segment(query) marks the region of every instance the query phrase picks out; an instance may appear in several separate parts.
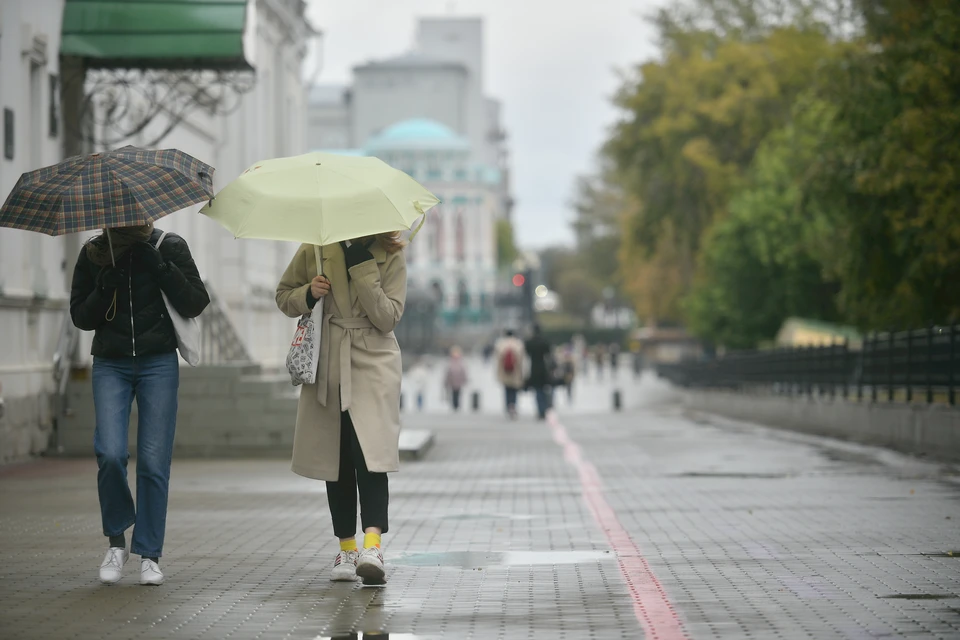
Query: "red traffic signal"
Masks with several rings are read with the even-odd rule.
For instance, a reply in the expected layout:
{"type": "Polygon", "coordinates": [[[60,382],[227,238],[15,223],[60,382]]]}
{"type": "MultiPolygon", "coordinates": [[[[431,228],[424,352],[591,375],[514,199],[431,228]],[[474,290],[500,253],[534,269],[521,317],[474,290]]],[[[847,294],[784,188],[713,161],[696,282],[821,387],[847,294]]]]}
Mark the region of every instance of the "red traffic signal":
{"type": "Polygon", "coordinates": [[[523,274],[518,273],[513,276],[512,281],[513,285],[517,287],[522,287],[525,282],[525,278],[523,274]]]}

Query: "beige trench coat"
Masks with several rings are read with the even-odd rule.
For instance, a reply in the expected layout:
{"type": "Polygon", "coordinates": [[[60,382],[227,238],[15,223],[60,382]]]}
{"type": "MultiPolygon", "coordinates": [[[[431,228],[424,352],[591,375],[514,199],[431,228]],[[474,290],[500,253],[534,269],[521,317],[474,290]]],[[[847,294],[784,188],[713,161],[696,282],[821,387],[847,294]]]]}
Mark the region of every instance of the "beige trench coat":
{"type": "MultiPolygon", "coordinates": [[[[320,358],[316,384],[304,384],[300,395],[294,440],[292,470],[300,476],[335,482],[339,476],[340,422],[341,409],[349,411],[369,471],[392,472],[399,468],[399,410],[402,367],[399,347],[393,332],[403,313],[406,294],[406,267],[403,251],[388,254],[377,241],[369,248],[375,259],[352,267],[348,283],[343,251],[339,245],[324,246],[322,250],[323,273],[331,282],[331,293],[324,298],[320,358]]],[[[306,295],[313,277],[318,274],[314,245],[304,244],[298,250],[278,284],[276,298],[279,309],[289,317],[299,317],[308,311],[306,295]]]]}

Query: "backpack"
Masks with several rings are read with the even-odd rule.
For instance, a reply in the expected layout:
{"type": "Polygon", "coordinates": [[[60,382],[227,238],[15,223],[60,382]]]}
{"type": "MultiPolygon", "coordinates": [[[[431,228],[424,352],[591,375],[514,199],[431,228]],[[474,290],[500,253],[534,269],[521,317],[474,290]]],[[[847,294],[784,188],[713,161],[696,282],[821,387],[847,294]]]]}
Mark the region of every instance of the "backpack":
{"type": "Polygon", "coordinates": [[[508,374],[513,373],[516,367],[516,356],[513,349],[507,348],[502,357],[502,364],[504,372],[508,374]]]}

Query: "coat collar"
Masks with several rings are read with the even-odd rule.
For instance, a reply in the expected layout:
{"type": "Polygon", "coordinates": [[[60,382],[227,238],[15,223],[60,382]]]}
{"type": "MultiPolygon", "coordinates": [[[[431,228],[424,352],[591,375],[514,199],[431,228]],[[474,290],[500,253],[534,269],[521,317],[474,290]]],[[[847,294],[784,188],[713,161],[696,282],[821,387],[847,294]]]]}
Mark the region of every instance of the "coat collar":
{"type": "Polygon", "coordinates": [[[382,264],[386,262],[387,255],[386,251],[380,241],[376,241],[370,246],[369,250],[378,264],[382,264]]]}

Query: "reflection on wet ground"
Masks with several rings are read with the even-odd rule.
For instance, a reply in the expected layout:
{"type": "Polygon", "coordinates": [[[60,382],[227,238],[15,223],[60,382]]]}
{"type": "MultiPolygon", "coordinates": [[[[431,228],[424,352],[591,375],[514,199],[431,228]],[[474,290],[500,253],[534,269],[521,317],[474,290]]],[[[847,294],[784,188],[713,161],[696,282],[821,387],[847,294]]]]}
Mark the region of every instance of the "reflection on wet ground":
{"type": "Polygon", "coordinates": [[[435,553],[422,553],[404,554],[391,560],[393,564],[424,567],[429,566],[442,566],[466,569],[479,569],[499,567],[573,564],[606,560],[615,557],[610,551],[537,551],[491,552],[458,551],[435,553]]]}
{"type": "Polygon", "coordinates": [[[368,640],[372,639],[381,640],[423,640],[423,637],[411,634],[402,633],[374,632],[368,632],[366,633],[356,633],[332,636],[318,636],[313,640],[368,640]]]}

